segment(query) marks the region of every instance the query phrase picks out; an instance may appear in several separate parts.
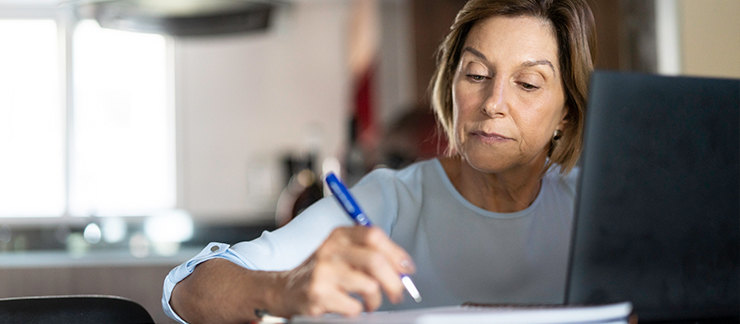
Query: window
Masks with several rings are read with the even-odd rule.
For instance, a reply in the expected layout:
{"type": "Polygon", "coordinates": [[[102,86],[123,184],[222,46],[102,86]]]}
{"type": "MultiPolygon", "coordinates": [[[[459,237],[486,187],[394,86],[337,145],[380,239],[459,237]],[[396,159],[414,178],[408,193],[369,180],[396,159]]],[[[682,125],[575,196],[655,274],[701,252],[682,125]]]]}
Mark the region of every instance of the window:
{"type": "Polygon", "coordinates": [[[100,28],[95,21],[79,21],[72,35],[72,87],[66,94],[72,95],[71,107],[66,107],[64,97],[64,70],[64,51],[55,20],[0,20],[0,97],[0,217],[57,216],[115,216],[148,215],[154,211],[175,208],[175,164],[174,113],[168,98],[166,39],[162,36],[118,31],[100,28]]]}
{"type": "Polygon", "coordinates": [[[0,216],[18,216],[22,217],[60,215],[65,211],[65,182],[64,161],[65,129],[65,109],[63,105],[56,23],[52,20],[0,20],[0,43],[2,47],[0,54],[0,216]]]}
{"type": "Polygon", "coordinates": [[[175,208],[174,114],[168,111],[167,99],[165,38],[159,35],[126,32],[100,28],[95,21],[83,21],[77,25],[74,37],[74,142],[70,202],[70,214],[75,215],[141,215],[157,209],[175,208]]]}

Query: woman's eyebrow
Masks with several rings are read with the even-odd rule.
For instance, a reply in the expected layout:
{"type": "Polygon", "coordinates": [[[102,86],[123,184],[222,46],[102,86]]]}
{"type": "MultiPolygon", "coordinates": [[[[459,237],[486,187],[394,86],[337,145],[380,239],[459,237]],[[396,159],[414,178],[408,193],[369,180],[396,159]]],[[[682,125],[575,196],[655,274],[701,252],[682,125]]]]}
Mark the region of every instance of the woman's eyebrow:
{"type": "Polygon", "coordinates": [[[469,52],[474,55],[486,61],[488,61],[488,60],[484,54],[477,50],[473,48],[469,47],[465,47],[462,52],[469,52]]]}
{"type": "Polygon", "coordinates": [[[556,72],[553,65],[550,61],[545,59],[545,60],[530,61],[526,61],[522,63],[522,66],[526,67],[530,67],[538,65],[548,65],[552,70],[555,75],[556,73],[556,72]]]}
{"type": "MultiPolygon", "coordinates": [[[[549,60],[544,59],[542,60],[530,61],[526,61],[522,63],[522,66],[527,67],[529,67],[539,65],[545,65],[549,66],[552,70],[555,75],[556,73],[554,66],[549,60]]],[[[488,61],[488,60],[484,54],[477,50],[471,47],[466,47],[461,51],[464,52],[468,52],[486,61],[488,61]]]]}

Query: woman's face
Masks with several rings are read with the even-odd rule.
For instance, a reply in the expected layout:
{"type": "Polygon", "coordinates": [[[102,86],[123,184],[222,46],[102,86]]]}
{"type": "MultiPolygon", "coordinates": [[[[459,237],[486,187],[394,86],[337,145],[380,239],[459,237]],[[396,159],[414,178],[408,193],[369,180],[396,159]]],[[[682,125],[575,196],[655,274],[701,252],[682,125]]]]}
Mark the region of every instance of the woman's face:
{"type": "Polygon", "coordinates": [[[454,123],[459,153],[476,169],[486,172],[499,173],[522,166],[541,164],[546,160],[548,145],[556,129],[563,129],[567,111],[564,106],[565,98],[559,65],[557,43],[549,22],[528,16],[516,17],[494,16],[478,23],[472,28],[464,44],[459,64],[455,72],[452,91],[453,95],[454,123]]]}

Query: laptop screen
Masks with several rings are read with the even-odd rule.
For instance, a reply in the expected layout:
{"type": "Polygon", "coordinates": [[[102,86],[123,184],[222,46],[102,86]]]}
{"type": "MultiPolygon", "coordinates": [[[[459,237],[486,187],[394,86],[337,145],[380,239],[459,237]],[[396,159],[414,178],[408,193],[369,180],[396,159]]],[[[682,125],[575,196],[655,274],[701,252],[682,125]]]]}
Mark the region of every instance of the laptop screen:
{"type": "Polygon", "coordinates": [[[736,318],[740,313],[740,127],[740,80],[674,77],[596,71],[592,76],[586,124],[581,174],[579,182],[566,304],[583,304],[631,301],[640,320],[666,320],[724,318],[736,318]]]}

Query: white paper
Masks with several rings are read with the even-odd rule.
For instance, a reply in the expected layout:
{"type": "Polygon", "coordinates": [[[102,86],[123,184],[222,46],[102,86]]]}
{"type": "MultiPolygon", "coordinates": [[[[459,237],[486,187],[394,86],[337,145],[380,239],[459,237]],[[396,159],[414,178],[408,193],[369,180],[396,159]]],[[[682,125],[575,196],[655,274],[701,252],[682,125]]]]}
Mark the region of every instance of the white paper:
{"type": "Polygon", "coordinates": [[[455,306],[417,309],[400,311],[365,313],[357,317],[349,318],[336,315],[330,315],[319,317],[296,316],[290,322],[296,324],[331,323],[382,324],[438,324],[461,323],[496,324],[548,324],[571,323],[585,323],[614,324],[627,323],[627,318],[632,310],[632,305],[628,302],[614,304],[593,306],[548,306],[540,308],[527,306],[521,307],[490,307],[468,306],[455,306]]]}

